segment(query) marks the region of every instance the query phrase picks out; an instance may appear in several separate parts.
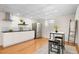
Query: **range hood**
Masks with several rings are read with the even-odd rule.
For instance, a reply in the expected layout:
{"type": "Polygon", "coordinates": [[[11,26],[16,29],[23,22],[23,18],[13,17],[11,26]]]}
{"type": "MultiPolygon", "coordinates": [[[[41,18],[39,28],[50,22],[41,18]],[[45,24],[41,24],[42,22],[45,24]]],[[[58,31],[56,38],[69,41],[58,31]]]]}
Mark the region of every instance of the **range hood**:
{"type": "Polygon", "coordinates": [[[5,14],[4,12],[5,16],[3,20],[4,21],[12,21],[10,17],[10,12],[5,12],[5,14]]]}

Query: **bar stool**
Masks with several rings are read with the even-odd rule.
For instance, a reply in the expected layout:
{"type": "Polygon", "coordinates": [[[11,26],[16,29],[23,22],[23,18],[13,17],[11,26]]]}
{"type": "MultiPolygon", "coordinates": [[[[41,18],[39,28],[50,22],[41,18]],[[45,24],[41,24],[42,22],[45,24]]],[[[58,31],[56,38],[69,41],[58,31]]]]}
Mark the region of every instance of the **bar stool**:
{"type": "Polygon", "coordinates": [[[53,37],[51,41],[50,39],[49,41],[49,54],[51,50],[51,52],[54,52],[54,50],[56,51],[57,54],[62,52],[63,55],[64,51],[63,51],[65,47],[64,44],[64,34],[60,33],[55,33],[54,31],[54,33],[50,33],[50,38],[51,39],[52,36],[51,35],[53,34],[53,37]],[[53,50],[51,49],[55,49],[53,50]],[[58,36],[59,35],[61,36],[58,36]],[[53,46],[53,47],[52,48],[52,46],[53,46]],[[57,48],[55,48],[55,47],[56,47],[57,48]]]}
{"type": "Polygon", "coordinates": [[[55,41],[49,40],[49,55],[51,51],[52,52],[53,52],[57,54],[60,54],[60,41],[58,40],[53,40],[55,41]]]}
{"type": "Polygon", "coordinates": [[[64,52],[63,51],[65,47],[64,45],[63,38],[64,37],[56,36],[55,39],[60,41],[60,44],[59,45],[62,51],[63,54],[64,52]]]}

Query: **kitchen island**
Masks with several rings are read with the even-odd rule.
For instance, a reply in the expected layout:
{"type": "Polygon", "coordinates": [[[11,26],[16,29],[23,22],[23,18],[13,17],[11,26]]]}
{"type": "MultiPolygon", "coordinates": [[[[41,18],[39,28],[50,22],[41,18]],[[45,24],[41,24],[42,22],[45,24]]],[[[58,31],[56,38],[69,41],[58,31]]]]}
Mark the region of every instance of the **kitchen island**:
{"type": "Polygon", "coordinates": [[[29,31],[19,31],[7,32],[3,32],[2,35],[2,47],[6,47],[16,44],[26,41],[34,39],[35,33],[35,31],[31,30],[29,31]]]}

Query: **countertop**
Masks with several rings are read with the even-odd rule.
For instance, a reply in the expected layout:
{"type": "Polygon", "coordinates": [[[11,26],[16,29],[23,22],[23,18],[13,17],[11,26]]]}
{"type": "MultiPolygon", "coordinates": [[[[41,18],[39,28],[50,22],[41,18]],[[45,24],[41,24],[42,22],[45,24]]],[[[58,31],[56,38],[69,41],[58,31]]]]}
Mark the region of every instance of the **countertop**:
{"type": "MultiPolygon", "coordinates": [[[[32,30],[24,30],[22,31],[11,31],[14,32],[19,32],[30,31],[34,31],[32,30]]],[[[12,33],[9,31],[2,31],[2,33],[12,33]]]]}

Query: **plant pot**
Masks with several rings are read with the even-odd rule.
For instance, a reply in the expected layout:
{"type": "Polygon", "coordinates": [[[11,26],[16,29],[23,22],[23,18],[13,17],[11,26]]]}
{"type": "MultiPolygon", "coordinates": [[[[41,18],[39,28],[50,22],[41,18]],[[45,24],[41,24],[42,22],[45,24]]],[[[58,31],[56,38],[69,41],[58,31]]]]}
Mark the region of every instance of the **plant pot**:
{"type": "Polygon", "coordinates": [[[55,32],[58,32],[58,30],[55,30],[55,32]]]}

